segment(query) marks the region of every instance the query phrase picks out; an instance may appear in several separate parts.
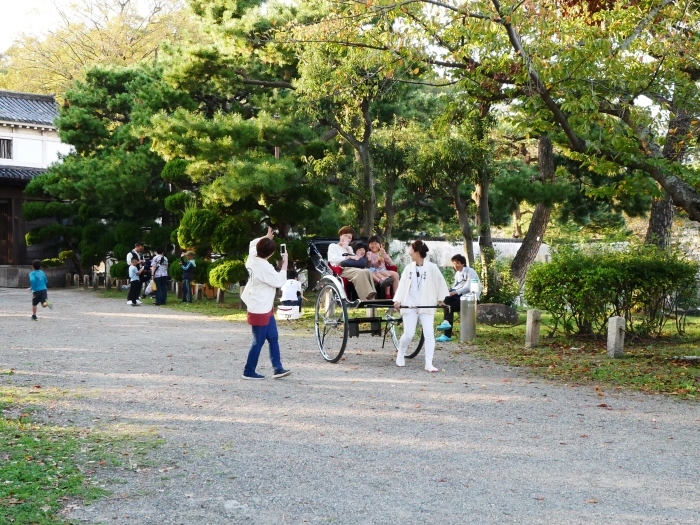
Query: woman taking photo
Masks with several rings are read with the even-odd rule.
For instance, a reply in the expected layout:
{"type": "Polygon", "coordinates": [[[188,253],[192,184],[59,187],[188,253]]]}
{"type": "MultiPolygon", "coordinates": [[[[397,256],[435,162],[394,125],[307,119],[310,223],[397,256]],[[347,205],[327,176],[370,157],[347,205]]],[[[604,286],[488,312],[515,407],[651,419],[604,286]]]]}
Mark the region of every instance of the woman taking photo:
{"type": "Polygon", "coordinates": [[[415,334],[417,323],[421,321],[425,342],[425,370],[431,372],[439,371],[432,363],[435,347],[434,324],[435,308],[414,308],[418,306],[430,306],[437,305],[449,292],[445,279],[437,265],[426,259],[429,248],[422,241],[418,240],[412,243],[408,252],[412,262],[408,264],[402,273],[397,291],[394,297],[394,308],[402,314],[404,332],[400,340],[396,363],[400,367],[405,366],[405,353],[409,343],[415,334]]]}
{"type": "Polygon", "coordinates": [[[245,264],[249,274],[248,282],[241,296],[247,307],[247,320],[252,329],[252,341],[242,378],[248,380],[263,380],[264,376],[256,372],[260,353],[266,340],[269,345],[269,352],[273,370],[273,379],[280,379],[290,374],[290,370],[285,370],[282,365],[278,339],[278,332],[273,311],[273,305],[277,289],[283,286],[287,279],[288,256],[286,252],[282,256],[282,266],[279,272],[267,261],[275,251],[277,246],[274,240],[272,229],[268,228],[267,236],[251,241],[249,248],[249,255],[245,264]]]}

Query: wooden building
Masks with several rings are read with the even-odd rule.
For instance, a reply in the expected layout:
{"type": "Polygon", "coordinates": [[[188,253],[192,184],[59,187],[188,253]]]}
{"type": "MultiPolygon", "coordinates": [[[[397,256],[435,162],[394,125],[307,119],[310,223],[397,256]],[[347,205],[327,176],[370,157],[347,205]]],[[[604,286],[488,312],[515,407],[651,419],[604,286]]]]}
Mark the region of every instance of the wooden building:
{"type": "Polygon", "coordinates": [[[22,213],[22,203],[28,199],[24,194],[24,189],[33,178],[44,172],[49,165],[58,160],[59,153],[65,154],[70,151],[69,146],[61,143],[58,137],[54,121],[57,116],[57,105],[53,96],[37,95],[0,90],[0,265],[27,265],[34,259],[42,259],[48,257],[55,257],[56,253],[48,253],[43,245],[27,247],[25,237],[27,231],[40,223],[26,223],[22,213]]]}

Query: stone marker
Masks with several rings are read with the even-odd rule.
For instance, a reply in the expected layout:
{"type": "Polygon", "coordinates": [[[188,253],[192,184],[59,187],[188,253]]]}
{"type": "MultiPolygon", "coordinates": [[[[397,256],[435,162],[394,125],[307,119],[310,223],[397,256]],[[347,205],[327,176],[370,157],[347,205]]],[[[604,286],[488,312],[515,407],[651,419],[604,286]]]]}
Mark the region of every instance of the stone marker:
{"type": "Polygon", "coordinates": [[[86,290],[89,286],[90,282],[90,276],[87,274],[86,273],[83,277],[83,284],[86,290]]]}
{"type": "Polygon", "coordinates": [[[92,279],[92,284],[93,290],[97,290],[99,286],[99,274],[95,273],[94,272],[92,279]]]}
{"type": "Polygon", "coordinates": [[[105,287],[108,291],[109,290],[112,288],[112,280],[110,276],[106,275],[105,276],[105,287]]]}
{"type": "Polygon", "coordinates": [[[224,303],[224,299],[225,293],[223,289],[217,287],[216,292],[216,304],[220,304],[224,303]]]}
{"type": "Polygon", "coordinates": [[[203,296],[203,289],[202,285],[196,283],[195,288],[194,300],[198,301],[202,300],[203,296]]]}
{"type": "Polygon", "coordinates": [[[69,288],[72,286],[72,274],[68,273],[66,275],[66,287],[69,288]]]}
{"type": "Polygon", "coordinates": [[[621,317],[618,316],[609,318],[608,324],[607,353],[608,357],[613,358],[618,358],[623,357],[625,326],[625,320],[621,317]]]}
{"type": "Polygon", "coordinates": [[[527,310],[526,334],[525,348],[535,348],[539,343],[539,334],[541,322],[541,312],[536,309],[527,310]]]}
{"type": "Polygon", "coordinates": [[[75,287],[79,287],[80,285],[80,278],[79,274],[75,274],[74,277],[74,285],[75,287]]]}
{"type": "Polygon", "coordinates": [[[181,283],[175,283],[175,292],[178,299],[182,299],[182,286],[179,284],[181,283]]]}

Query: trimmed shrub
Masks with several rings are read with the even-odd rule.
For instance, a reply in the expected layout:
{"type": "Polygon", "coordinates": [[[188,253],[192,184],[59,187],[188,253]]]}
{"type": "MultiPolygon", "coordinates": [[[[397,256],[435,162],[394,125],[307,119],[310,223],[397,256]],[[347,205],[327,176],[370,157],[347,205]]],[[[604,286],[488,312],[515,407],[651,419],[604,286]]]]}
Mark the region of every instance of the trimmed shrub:
{"type": "Polygon", "coordinates": [[[49,258],[42,260],[41,264],[43,268],[44,267],[58,267],[62,266],[64,262],[63,259],[57,258],[49,258]]]}
{"type": "Polygon", "coordinates": [[[128,269],[129,265],[124,261],[120,261],[110,266],[110,277],[117,279],[124,279],[128,278],[128,269]]]}
{"type": "Polygon", "coordinates": [[[676,252],[660,250],[654,246],[634,246],[623,252],[609,249],[588,250],[577,248],[559,248],[554,252],[550,263],[534,265],[529,271],[525,285],[525,300],[530,306],[549,311],[554,321],[553,333],[560,327],[568,334],[601,334],[606,332],[608,317],[619,316],[625,319],[627,333],[638,335],[659,335],[665,325],[668,311],[675,315],[677,332],[682,333],[685,321],[685,311],[696,304],[698,264],[676,252]]]}
{"type": "Polygon", "coordinates": [[[223,262],[213,265],[209,274],[209,284],[212,286],[223,289],[229,284],[243,281],[248,278],[248,273],[243,262],[234,260],[224,260],[223,262]]]}

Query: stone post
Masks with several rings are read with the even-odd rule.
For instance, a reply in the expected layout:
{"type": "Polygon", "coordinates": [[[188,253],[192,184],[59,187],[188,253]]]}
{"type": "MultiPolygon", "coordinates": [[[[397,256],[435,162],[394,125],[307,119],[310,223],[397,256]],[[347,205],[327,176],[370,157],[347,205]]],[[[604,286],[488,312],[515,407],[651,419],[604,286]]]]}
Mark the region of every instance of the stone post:
{"type": "Polygon", "coordinates": [[[194,300],[198,301],[202,300],[203,296],[203,286],[199,284],[196,284],[195,287],[194,300]]]}
{"type": "Polygon", "coordinates": [[[83,285],[86,290],[89,287],[90,283],[90,276],[87,274],[86,273],[83,277],[83,285]]]}
{"type": "Polygon", "coordinates": [[[93,273],[92,280],[92,287],[94,291],[98,290],[99,286],[99,274],[95,273],[93,273]]]}
{"type": "Polygon", "coordinates": [[[182,294],[182,288],[181,283],[177,282],[175,284],[175,290],[176,296],[178,299],[182,299],[183,295],[182,294]]]}
{"type": "Polygon", "coordinates": [[[106,274],[105,277],[105,287],[107,290],[111,290],[112,286],[112,280],[110,276],[106,274]]]}
{"type": "Polygon", "coordinates": [[[539,345],[539,334],[541,322],[541,312],[536,309],[527,310],[526,334],[525,348],[533,348],[539,345]]]}
{"type": "Polygon", "coordinates": [[[79,274],[75,274],[74,277],[74,285],[75,287],[79,287],[80,285],[80,276],[79,274]]]}
{"type": "Polygon", "coordinates": [[[224,299],[225,293],[223,289],[217,287],[216,292],[216,303],[218,304],[222,304],[224,303],[224,299]]]}
{"type": "Polygon", "coordinates": [[[607,348],[607,355],[611,358],[623,358],[625,327],[625,320],[621,317],[617,316],[609,318],[608,325],[607,348]]]}
{"type": "Polygon", "coordinates": [[[66,287],[69,288],[72,286],[72,275],[71,273],[67,273],[66,276],[66,287]]]}

